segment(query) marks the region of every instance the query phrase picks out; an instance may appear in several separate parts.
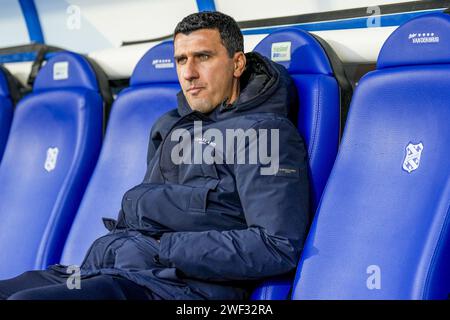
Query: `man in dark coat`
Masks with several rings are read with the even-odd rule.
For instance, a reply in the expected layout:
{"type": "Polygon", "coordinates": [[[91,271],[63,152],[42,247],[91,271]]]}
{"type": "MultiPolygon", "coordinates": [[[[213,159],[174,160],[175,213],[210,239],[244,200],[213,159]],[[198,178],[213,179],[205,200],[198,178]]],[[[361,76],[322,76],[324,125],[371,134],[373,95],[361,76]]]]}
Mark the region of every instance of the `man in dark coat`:
{"type": "Polygon", "coordinates": [[[79,290],[68,288],[68,266],[54,265],[43,271],[31,271],[12,279],[0,281],[0,295],[12,299],[246,299],[257,283],[265,278],[292,272],[296,267],[308,227],[309,191],[307,172],[307,158],[304,143],[287,114],[297,106],[295,86],[285,69],[256,53],[243,54],[243,37],[234,19],[218,12],[205,12],[189,15],[178,24],[174,33],[174,55],[179,79],[182,89],[178,96],[178,108],[162,116],[153,126],[148,151],[148,168],[143,182],[125,193],[117,220],[104,220],[109,233],[95,241],[87,253],[80,270],[79,290]]]}

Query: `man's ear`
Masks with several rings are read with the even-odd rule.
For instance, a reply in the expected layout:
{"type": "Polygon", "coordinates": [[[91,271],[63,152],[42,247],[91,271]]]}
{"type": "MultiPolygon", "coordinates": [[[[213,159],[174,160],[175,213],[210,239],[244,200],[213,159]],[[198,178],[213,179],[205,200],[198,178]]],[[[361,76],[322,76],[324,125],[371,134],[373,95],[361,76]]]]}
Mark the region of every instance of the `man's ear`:
{"type": "Polygon", "coordinates": [[[233,58],[234,62],[234,71],[233,76],[236,78],[240,78],[245,69],[246,63],[246,58],[245,54],[241,51],[242,52],[237,52],[235,53],[233,58]]]}

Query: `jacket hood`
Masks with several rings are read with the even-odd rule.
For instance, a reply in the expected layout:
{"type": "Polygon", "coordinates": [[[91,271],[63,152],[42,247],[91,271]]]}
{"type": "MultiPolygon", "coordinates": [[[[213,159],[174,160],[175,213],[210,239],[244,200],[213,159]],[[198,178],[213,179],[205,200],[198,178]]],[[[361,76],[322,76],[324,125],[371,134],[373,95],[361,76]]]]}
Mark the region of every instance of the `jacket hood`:
{"type": "MultiPolygon", "coordinates": [[[[240,79],[240,94],[237,100],[232,104],[222,103],[213,110],[208,116],[213,120],[220,120],[249,113],[264,112],[276,113],[293,119],[293,113],[297,108],[297,92],[293,81],[285,68],[278,64],[255,52],[246,53],[247,63],[246,68],[240,79]]],[[[178,92],[178,112],[180,116],[183,116],[192,112],[192,111],[182,91],[178,92]]]]}

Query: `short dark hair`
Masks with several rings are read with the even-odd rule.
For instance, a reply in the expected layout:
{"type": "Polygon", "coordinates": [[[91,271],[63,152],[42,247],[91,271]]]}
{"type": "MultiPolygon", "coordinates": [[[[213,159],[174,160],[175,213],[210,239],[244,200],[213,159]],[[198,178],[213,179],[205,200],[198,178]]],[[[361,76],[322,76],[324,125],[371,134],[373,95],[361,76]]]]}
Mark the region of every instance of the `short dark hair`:
{"type": "Polygon", "coordinates": [[[174,37],[179,33],[187,35],[194,31],[202,29],[217,29],[220,34],[222,42],[226,49],[230,57],[233,57],[236,52],[244,51],[243,36],[241,31],[236,21],[232,17],[217,11],[212,12],[208,11],[196,13],[187,16],[180,22],[177,25],[174,32],[174,37]]]}

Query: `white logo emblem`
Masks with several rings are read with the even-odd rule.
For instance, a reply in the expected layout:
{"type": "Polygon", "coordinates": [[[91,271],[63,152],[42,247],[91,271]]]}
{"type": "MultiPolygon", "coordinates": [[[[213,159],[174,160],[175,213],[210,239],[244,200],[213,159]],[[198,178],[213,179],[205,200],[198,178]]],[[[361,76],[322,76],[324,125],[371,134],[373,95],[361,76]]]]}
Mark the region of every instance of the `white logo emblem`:
{"type": "Polygon", "coordinates": [[[439,43],[440,39],[438,35],[432,32],[427,32],[425,33],[410,33],[408,37],[408,41],[409,40],[414,44],[434,43],[439,43]]]}
{"type": "Polygon", "coordinates": [[[58,62],[54,63],[53,68],[53,80],[64,80],[69,78],[69,62],[65,61],[60,61],[62,62],[58,62]]]}
{"type": "Polygon", "coordinates": [[[421,154],[423,150],[423,145],[422,143],[416,144],[409,143],[406,148],[406,155],[403,164],[403,169],[409,173],[410,173],[415,170],[419,167],[420,163],[421,154]]]}
{"type": "Polygon", "coordinates": [[[152,66],[153,64],[154,68],[159,69],[174,68],[174,64],[171,59],[154,59],[152,62],[152,66]]]}
{"type": "Polygon", "coordinates": [[[49,172],[54,170],[56,166],[57,158],[59,151],[60,150],[56,147],[54,148],[48,148],[47,153],[46,161],[44,166],[45,170],[49,172]]]}
{"type": "Polygon", "coordinates": [[[290,41],[288,42],[282,42],[272,43],[271,52],[271,59],[272,61],[277,62],[290,61],[291,59],[291,43],[290,41]]]}
{"type": "Polygon", "coordinates": [[[200,144],[207,145],[211,145],[213,147],[217,146],[216,145],[216,143],[212,141],[208,140],[207,139],[203,137],[204,138],[195,138],[194,141],[198,142],[200,144]]]}

